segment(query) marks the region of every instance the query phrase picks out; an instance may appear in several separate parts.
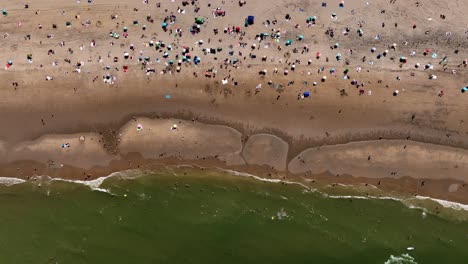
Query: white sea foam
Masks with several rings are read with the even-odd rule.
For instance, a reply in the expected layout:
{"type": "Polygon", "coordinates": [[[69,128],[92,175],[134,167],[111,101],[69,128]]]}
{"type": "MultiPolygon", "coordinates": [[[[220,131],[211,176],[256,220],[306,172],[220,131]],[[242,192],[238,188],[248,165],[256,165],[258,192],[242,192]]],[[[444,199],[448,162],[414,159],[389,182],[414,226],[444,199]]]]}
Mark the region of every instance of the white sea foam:
{"type": "Polygon", "coordinates": [[[10,186],[23,183],[26,182],[25,180],[17,178],[3,177],[1,177],[0,180],[0,185],[9,186],[10,186]]]}
{"type": "Polygon", "coordinates": [[[417,263],[414,258],[408,254],[402,254],[401,256],[397,256],[391,255],[389,259],[388,260],[383,263],[385,264],[417,264],[417,263]]]}
{"type": "Polygon", "coordinates": [[[297,182],[288,181],[277,179],[268,179],[257,176],[252,174],[241,172],[236,171],[222,168],[216,167],[216,169],[236,176],[240,176],[254,178],[254,179],[266,182],[277,183],[282,183],[289,184],[298,185],[305,188],[309,190],[311,190],[312,189],[308,186],[304,184],[297,182]]]}
{"type": "Polygon", "coordinates": [[[349,195],[327,195],[325,196],[329,198],[340,199],[374,199],[387,200],[391,200],[401,202],[405,201],[404,200],[399,198],[387,196],[367,196],[349,195]]]}
{"type": "Polygon", "coordinates": [[[87,186],[94,191],[98,191],[107,193],[112,194],[108,189],[101,188],[102,183],[106,180],[110,178],[114,178],[116,177],[128,179],[129,178],[134,178],[138,177],[139,174],[137,170],[125,170],[127,171],[114,172],[107,176],[97,178],[97,179],[87,181],[79,180],[74,180],[58,178],[52,178],[48,177],[49,181],[54,181],[68,182],[72,183],[81,184],[87,186]]]}
{"type": "Polygon", "coordinates": [[[418,199],[425,200],[430,200],[438,203],[442,205],[443,207],[458,210],[463,210],[468,211],[468,205],[463,204],[439,199],[423,196],[414,196],[418,199]]]}
{"type": "Polygon", "coordinates": [[[111,194],[110,190],[105,189],[100,187],[103,182],[110,177],[112,177],[110,174],[109,176],[101,177],[94,180],[89,181],[75,180],[62,179],[58,178],[51,179],[51,181],[56,181],[67,182],[85,185],[87,186],[94,191],[104,192],[107,193],[111,194]]]}

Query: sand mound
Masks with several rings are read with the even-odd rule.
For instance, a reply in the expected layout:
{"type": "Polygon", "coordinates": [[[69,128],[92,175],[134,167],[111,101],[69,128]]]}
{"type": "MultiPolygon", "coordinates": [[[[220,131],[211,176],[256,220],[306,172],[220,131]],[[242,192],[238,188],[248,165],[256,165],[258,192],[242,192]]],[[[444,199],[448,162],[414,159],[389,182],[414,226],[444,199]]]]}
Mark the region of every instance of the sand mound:
{"type": "Polygon", "coordinates": [[[60,166],[60,164],[73,166],[87,169],[96,166],[104,166],[109,164],[113,160],[118,158],[107,153],[99,141],[100,135],[92,133],[82,133],[84,134],[60,135],[47,135],[33,141],[23,142],[13,147],[8,155],[8,162],[31,160],[51,164],[53,163],[56,166],[60,166]],[[80,137],[84,137],[85,141],[80,141],[80,137]]]}
{"type": "Polygon", "coordinates": [[[193,160],[214,157],[226,162],[229,165],[240,165],[245,163],[240,155],[242,148],[241,133],[234,129],[225,126],[209,125],[188,121],[184,121],[175,119],[163,120],[153,120],[146,118],[140,118],[135,121],[130,122],[122,128],[122,135],[120,147],[120,153],[139,152],[146,158],[155,159],[167,157],[177,157],[182,159],[193,160]]]}
{"type": "Polygon", "coordinates": [[[345,173],[357,176],[374,178],[385,177],[395,177],[410,176],[416,178],[422,178],[443,179],[449,178],[468,182],[468,177],[465,172],[468,171],[468,151],[450,147],[415,142],[395,140],[382,140],[378,141],[359,142],[309,149],[301,153],[290,162],[288,168],[290,172],[297,174],[309,171],[313,173],[319,173],[328,171],[334,174],[345,173]]]}
{"type": "Polygon", "coordinates": [[[263,165],[267,165],[277,170],[282,171],[286,170],[287,159],[288,149],[288,145],[285,141],[280,138],[273,135],[265,134],[259,134],[249,137],[249,138],[245,145],[242,153],[245,160],[248,164],[263,165]]]}

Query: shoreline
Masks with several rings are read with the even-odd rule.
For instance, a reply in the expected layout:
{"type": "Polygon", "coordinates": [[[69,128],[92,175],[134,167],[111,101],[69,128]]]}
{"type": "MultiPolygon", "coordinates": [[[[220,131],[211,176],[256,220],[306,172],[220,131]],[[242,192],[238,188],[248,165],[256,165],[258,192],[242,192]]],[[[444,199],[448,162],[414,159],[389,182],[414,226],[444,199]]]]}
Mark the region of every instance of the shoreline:
{"type": "Polygon", "coordinates": [[[113,173],[133,169],[140,170],[145,169],[152,170],[167,166],[189,165],[235,171],[255,175],[263,179],[300,182],[309,187],[320,184],[335,186],[342,184],[368,187],[373,186],[383,191],[415,196],[425,196],[468,205],[468,188],[463,173],[468,165],[468,151],[450,147],[411,141],[391,140],[364,141],[318,147],[311,147],[290,158],[291,145],[278,136],[263,133],[252,135],[246,135],[231,127],[207,124],[188,120],[135,118],[121,128],[117,139],[119,143],[112,154],[107,151],[99,135],[90,133],[44,136],[36,140],[2,148],[7,155],[0,166],[0,176],[27,179],[39,175],[70,180],[88,182],[113,173]],[[70,141],[70,148],[63,148],[59,145],[70,141]],[[177,130],[171,130],[174,124],[178,125],[177,130]],[[142,130],[137,130],[137,124],[142,126],[142,130]],[[393,171],[399,171],[398,175],[393,175],[393,171]]]}
{"type": "MultiPolygon", "coordinates": [[[[215,167],[200,167],[192,165],[176,165],[172,166],[164,166],[158,171],[147,171],[131,170],[115,172],[109,175],[86,181],[56,178],[52,178],[46,175],[40,176],[35,176],[33,179],[25,180],[14,178],[9,178],[0,177],[0,185],[8,187],[19,184],[37,182],[40,188],[45,182],[63,182],[82,185],[90,188],[91,191],[96,191],[105,193],[111,195],[116,195],[106,188],[101,188],[103,183],[108,180],[118,177],[122,177],[125,179],[133,179],[141,177],[153,177],[149,174],[156,174],[161,173],[164,169],[168,172],[175,169],[179,173],[184,172],[184,176],[186,173],[185,168],[193,170],[206,170],[210,172],[225,173],[233,177],[245,177],[256,181],[277,184],[297,185],[306,191],[318,193],[326,198],[335,199],[353,199],[390,200],[398,202],[408,208],[422,210],[423,214],[426,213],[432,214],[440,217],[458,221],[464,221],[468,220],[468,204],[459,203],[425,196],[411,196],[395,193],[390,193],[383,191],[377,195],[362,195],[363,191],[358,189],[360,186],[352,185],[346,185],[338,184],[343,189],[339,192],[345,192],[345,195],[338,195],[333,192],[330,185],[317,186],[313,188],[305,183],[275,179],[262,178],[253,174],[215,167]],[[8,183],[3,179],[9,179],[8,183]],[[430,204],[434,202],[435,206],[430,204]],[[428,205],[427,201],[431,202],[428,205]]],[[[208,177],[218,177],[210,175],[208,177]]]]}

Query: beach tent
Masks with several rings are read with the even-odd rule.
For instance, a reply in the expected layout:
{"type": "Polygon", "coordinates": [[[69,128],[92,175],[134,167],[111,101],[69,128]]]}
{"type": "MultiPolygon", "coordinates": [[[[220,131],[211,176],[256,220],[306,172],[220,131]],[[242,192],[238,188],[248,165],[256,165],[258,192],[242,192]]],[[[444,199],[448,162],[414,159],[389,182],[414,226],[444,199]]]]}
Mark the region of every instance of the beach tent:
{"type": "Polygon", "coordinates": [[[249,25],[253,25],[254,23],[254,16],[248,16],[247,21],[249,25]]]}
{"type": "Polygon", "coordinates": [[[462,94],[463,93],[464,93],[468,91],[468,86],[464,87],[461,89],[462,94]]]}
{"type": "Polygon", "coordinates": [[[195,18],[195,23],[200,25],[203,24],[204,24],[204,19],[199,17],[195,18]]]}
{"type": "Polygon", "coordinates": [[[304,98],[306,98],[310,96],[310,92],[308,91],[307,91],[303,93],[304,98]]]}

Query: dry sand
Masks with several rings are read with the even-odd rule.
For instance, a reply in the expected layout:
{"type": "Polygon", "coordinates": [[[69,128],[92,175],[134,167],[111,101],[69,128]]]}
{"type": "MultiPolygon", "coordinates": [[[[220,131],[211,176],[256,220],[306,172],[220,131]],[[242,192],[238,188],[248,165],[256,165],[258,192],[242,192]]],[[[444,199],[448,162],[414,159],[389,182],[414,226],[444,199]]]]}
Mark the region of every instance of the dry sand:
{"type": "Polygon", "coordinates": [[[328,7],[321,7],[321,1],[289,0],[249,1],[241,8],[236,1],[196,1],[194,5],[182,6],[182,1],[162,1],[159,9],[154,1],[107,0],[81,1],[56,1],[34,0],[26,10],[22,2],[7,0],[0,5],[9,15],[0,17],[0,32],[2,40],[0,79],[0,176],[27,178],[36,174],[81,179],[90,179],[118,170],[157,163],[213,165],[254,172],[266,177],[315,180],[327,183],[373,184],[384,189],[468,202],[468,153],[467,93],[463,94],[459,90],[468,84],[468,70],[462,63],[468,56],[467,1],[431,0],[415,2],[397,0],[345,1],[345,8],[338,8],[338,0],[327,1],[328,7]],[[166,62],[181,59],[183,46],[190,48],[192,63],[182,63],[180,72],[166,62]],[[261,42],[255,39],[256,34],[269,33],[280,28],[281,40],[277,43],[269,37],[261,42]],[[206,18],[199,34],[192,35],[189,31],[196,16],[206,18]],[[161,22],[172,13],[178,20],[168,27],[172,34],[161,29],[161,22]],[[238,25],[245,34],[225,34],[222,29],[238,25]],[[148,47],[150,41],[163,41],[174,49],[148,47]],[[226,16],[214,18],[211,11],[218,6],[226,11],[226,16]],[[243,21],[247,15],[255,15],[255,24],[246,28],[243,21]],[[102,79],[106,74],[117,76],[114,85],[105,84],[102,79]],[[318,16],[316,25],[308,27],[305,21],[308,16],[318,16]],[[203,48],[223,48],[216,54],[204,53],[203,48]],[[216,77],[204,78],[206,70],[216,70],[216,77]],[[146,66],[138,60],[141,51],[141,58],[150,57],[146,66]],[[8,70],[2,69],[9,59],[14,63],[8,70]],[[176,28],[184,30],[181,37],[174,37],[176,28]],[[109,37],[111,31],[120,33],[120,39],[109,37]],[[194,55],[202,61],[196,68],[193,64],[194,55]],[[266,27],[263,22],[276,20],[277,24],[266,27]],[[145,68],[154,68],[155,72],[147,76],[145,68]],[[128,27],[128,38],[123,37],[123,27],[128,27]],[[299,98],[306,91],[310,91],[310,98],[299,98]],[[257,73],[264,68],[268,71],[265,77],[257,73]],[[28,63],[27,54],[33,54],[33,63],[28,63]],[[186,10],[185,14],[177,13],[177,6],[186,10]],[[407,63],[398,62],[402,55],[408,59],[407,63]],[[294,40],[291,46],[284,46],[287,39],[294,40]],[[136,131],[136,124],[143,124],[143,130],[136,131]],[[295,39],[300,34],[305,35],[302,42],[295,39]],[[346,80],[342,79],[345,69],[349,69],[346,80]],[[178,131],[170,130],[173,124],[178,124],[178,131]],[[77,139],[82,135],[87,136],[84,143],[77,139]],[[148,13],[155,22],[145,21],[148,13]],[[134,58],[124,59],[124,51],[134,58]],[[63,143],[70,143],[70,148],[61,148],[63,143]],[[291,14],[291,20],[285,21],[285,14],[291,14]],[[363,36],[358,36],[357,29],[363,29],[363,36]],[[423,69],[430,62],[434,69],[423,69]],[[376,57],[389,49],[387,56],[376,57]],[[398,45],[395,51],[389,47],[394,43],[398,45]],[[195,6],[200,7],[199,14],[194,13],[195,6]],[[339,52],[342,56],[340,62],[335,58],[339,52]],[[236,66],[231,63],[235,59],[241,61],[236,66]],[[351,84],[352,79],[365,86],[351,84]],[[305,44],[309,52],[301,53],[305,44]],[[342,34],[347,26],[350,33],[342,34]]]}

